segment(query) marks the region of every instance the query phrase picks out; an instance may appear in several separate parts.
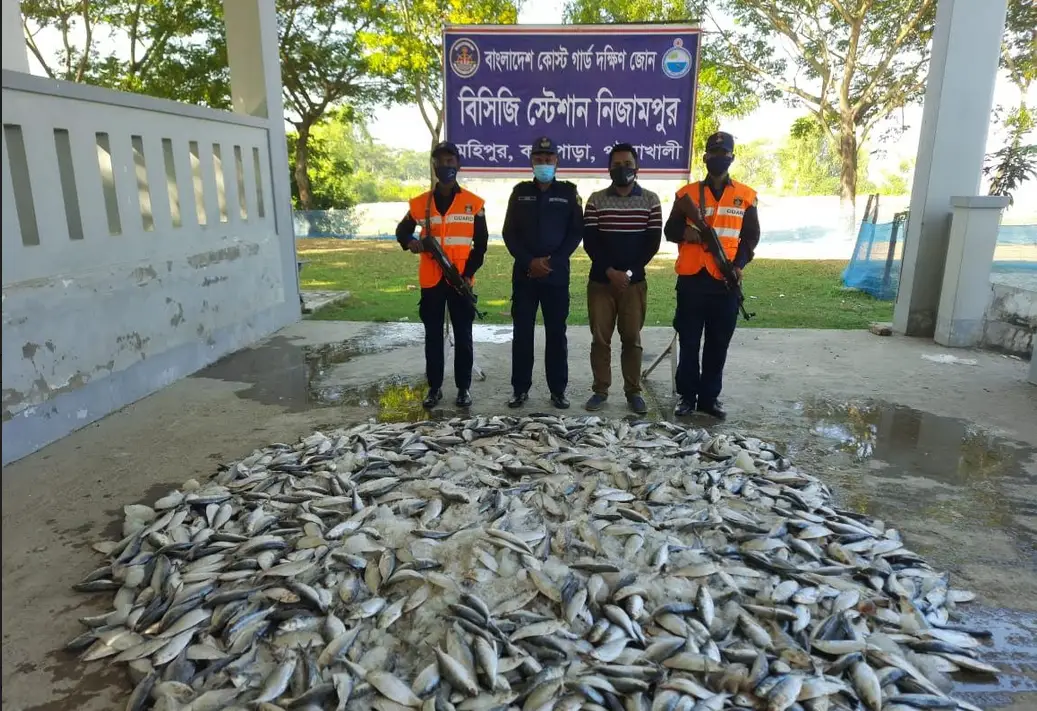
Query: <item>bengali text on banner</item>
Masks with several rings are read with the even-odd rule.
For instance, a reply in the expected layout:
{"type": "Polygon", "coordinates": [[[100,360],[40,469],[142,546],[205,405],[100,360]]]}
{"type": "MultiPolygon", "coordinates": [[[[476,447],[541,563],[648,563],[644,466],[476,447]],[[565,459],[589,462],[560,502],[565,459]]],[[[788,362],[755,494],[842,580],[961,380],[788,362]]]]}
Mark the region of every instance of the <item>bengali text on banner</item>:
{"type": "Polygon", "coordinates": [[[527,175],[529,171],[531,142],[541,136],[548,136],[558,145],[559,175],[605,175],[609,150],[617,141],[633,144],[639,156],[641,177],[676,177],[687,176],[694,118],[700,38],[698,27],[687,25],[641,25],[540,27],[512,25],[508,26],[448,26],[444,32],[444,96],[446,139],[458,145],[465,174],[473,176],[527,175]]]}

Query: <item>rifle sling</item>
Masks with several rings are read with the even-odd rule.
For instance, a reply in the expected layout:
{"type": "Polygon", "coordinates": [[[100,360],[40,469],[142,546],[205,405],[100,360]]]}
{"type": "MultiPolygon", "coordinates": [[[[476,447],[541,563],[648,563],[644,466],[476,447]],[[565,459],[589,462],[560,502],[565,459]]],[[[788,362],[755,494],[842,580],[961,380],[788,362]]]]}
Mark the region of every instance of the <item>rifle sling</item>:
{"type": "MultiPolygon", "coordinates": [[[[704,181],[700,181],[699,186],[699,204],[700,214],[709,234],[702,236],[709,240],[709,244],[713,245],[712,255],[718,267],[724,275],[727,281],[731,265],[725,253],[713,226],[708,222],[705,213],[705,194],[706,186],[704,181]]],[[[720,200],[717,200],[717,207],[714,214],[718,214],[720,200]]]]}

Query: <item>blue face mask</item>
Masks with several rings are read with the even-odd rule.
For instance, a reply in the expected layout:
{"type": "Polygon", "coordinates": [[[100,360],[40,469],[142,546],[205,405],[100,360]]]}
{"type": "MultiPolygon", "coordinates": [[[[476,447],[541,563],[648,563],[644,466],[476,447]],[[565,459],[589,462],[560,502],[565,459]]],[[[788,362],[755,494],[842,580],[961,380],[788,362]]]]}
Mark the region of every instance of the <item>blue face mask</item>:
{"type": "Polygon", "coordinates": [[[536,180],[543,183],[549,183],[554,179],[556,166],[549,164],[538,164],[533,166],[533,172],[536,180]]]}
{"type": "Polygon", "coordinates": [[[452,183],[456,179],[458,168],[454,166],[436,166],[435,171],[436,176],[439,182],[446,184],[452,183]]]}

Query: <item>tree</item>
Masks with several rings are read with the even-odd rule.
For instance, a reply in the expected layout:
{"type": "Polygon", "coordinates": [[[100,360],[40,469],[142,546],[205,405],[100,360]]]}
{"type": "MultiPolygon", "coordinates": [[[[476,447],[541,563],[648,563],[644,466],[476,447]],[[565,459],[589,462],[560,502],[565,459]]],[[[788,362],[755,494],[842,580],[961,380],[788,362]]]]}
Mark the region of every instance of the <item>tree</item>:
{"type": "Polygon", "coordinates": [[[1003,41],[1000,64],[1020,93],[1019,105],[1007,110],[1000,106],[995,113],[1007,134],[1006,145],[999,150],[987,156],[987,164],[982,171],[990,178],[990,195],[1006,195],[1014,203],[1013,192],[1024,182],[1037,177],[1037,144],[1024,142],[1037,130],[1037,116],[1027,104],[1026,98],[1030,87],[1037,78],[1037,6],[1031,0],[1010,0],[1006,20],[1006,30],[1003,41]]]}
{"type": "MultiPolygon", "coordinates": [[[[715,48],[707,36],[702,46],[696,99],[695,140],[689,158],[693,161],[704,152],[705,139],[720,128],[722,117],[739,117],[747,115],[758,106],[758,100],[748,87],[745,74],[722,67],[715,55],[715,48]]],[[[565,8],[565,21],[574,24],[601,24],[659,22],[688,22],[693,20],[686,6],[685,0],[629,0],[567,0],[565,8]]]]}
{"type": "Polygon", "coordinates": [[[736,145],[735,160],[731,168],[731,174],[734,179],[752,186],[758,190],[768,190],[774,187],[777,175],[777,157],[775,149],[771,141],[766,139],[757,140],[736,145]]]}
{"type": "MultiPolygon", "coordinates": [[[[330,113],[311,128],[308,151],[308,170],[311,182],[311,210],[346,210],[360,203],[405,201],[424,190],[428,160],[426,152],[390,148],[375,142],[363,124],[350,120],[344,111],[338,110],[330,113]]],[[[288,134],[289,151],[294,152],[299,134],[293,131],[288,134]]],[[[298,210],[303,210],[294,181],[293,200],[298,210]]]]}
{"type": "MultiPolygon", "coordinates": [[[[21,4],[28,48],[43,66],[48,76],[221,108],[230,108],[229,77],[221,0],[100,0],[27,0],[21,4]],[[58,33],[63,48],[56,57],[46,57],[35,39],[42,33],[58,33]],[[126,45],[129,49],[102,54],[100,47],[105,36],[111,40],[106,46],[126,45]]],[[[350,118],[357,118],[369,108],[390,98],[388,83],[371,70],[360,37],[392,17],[386,11],[386,0],[278,0],[280,57],[286,117],[296,128],[297,136],[292,145],[294,188],[303,209],[314,208],[308,173],[310,132],[330,108],[344,104],[350,118]]]]}
{"type": "Polygon", "coordinates": [[[24,32],[28,50],[50,78],[94,84],[118,90],[141,93],[219,108],[229,108],[227,60],[222,27],[222,4],[216,0],[149,1],[111,0],[22,0],[21,5],[24,32]],[[61,48],[55,56],[47,56],[41,49],[39,41],[49,35],[60,42],[61,48]],[[101,53],[102,42],[108,53],[101,53]]]}
{"type": "Polygon", "coordinates": [[[751,73],[760,83],[766,98],[783,97],[806,108],[818,119],[818,125],[836,146],[840,160],[839,193],[842,202],[851,206],[857,195],[859,148],[876,126],[895,109],[921,99],[927,78],[928,47],[935,19],[936,0],[694,0],[694,5],[702,10],[724,47],[724,64],[734,71],[751,73]],[[718,17],[721,13],[734,21],[724,26],[718,17]]]}
{"type": "Polygon", "coordinates": [[[839,157],[830,138],[814,116],[796,119],[778,153],[778,170],[781,193],[789,195],[838,195],[839,191],[841,166],[839,157]]]}
{"type": "Polygon", "coordinates": [[[393,0],[385,7],[386,19],[385,24],[362,34],[365,44],[370,53],[369,62],[372,70],[392,78],[393,92],[389,95],[397,101],[414,101],[431,136],[430,148],[438,142],[443,128],[442,79],[443,75],[442,58],[443,54],[442,31],[445,24],[516,24],[521,0],[393,0]]]}
{"type": "Polygon", "coordinates": [[[389,17],[384,0],[284,0],[278,3],[282,80],[288,117],[298,133],[294,148],[294,180],[301,209],[313,209],[313,199],[308,172],[309,142],[312,129],[331,107],[341,105],[345,111],[342,116],[348,120],[354,120],[373,106],[385,100],[388,90],[386,82],[373,72],[361,38],[367,33],[376,32],[389,17]]]}

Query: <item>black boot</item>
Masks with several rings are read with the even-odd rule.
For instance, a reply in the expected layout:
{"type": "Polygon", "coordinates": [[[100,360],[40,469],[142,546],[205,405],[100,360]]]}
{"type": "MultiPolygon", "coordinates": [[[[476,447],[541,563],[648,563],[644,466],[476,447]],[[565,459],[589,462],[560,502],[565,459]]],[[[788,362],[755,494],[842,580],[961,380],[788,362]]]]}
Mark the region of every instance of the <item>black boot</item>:
{"type": "Polygon", "coordinates": [[[525,404],[528,399],[528,393],[524,392],[521,393],[515,392],[508,402],[508,407],[514,409],[521,407],[525,404]]]}
{"type": "Polygon", "coordinates": [[[551,401],[554,406],[559,409],[568,409],[570,406],[570,402],[564,393],[555,393],[551,395],[551,401]]]}
{"type": "Polygon", "coordinates": [[[428,410],[432,410],[438,405],[442,398],[442,391],[440,388],[435,390],[430,390],[427,395],[422,404],[424,409],[428,410]]]}
{"type": "Polygon", "coordinates": [[[681,397],[674,409],[674,415],[678,417],[682,417],[690,415],[695,409],[695,400],[687,398],[681,397]]]}
{"type": "Polygon", "coordinates": [[[715,418],[722,421],[726,419],[726,413],[719,401],[715,401],[711,403],[698,403],[697,411],[715,418]]]}
{"type": "Polygon", "coordinates": [[[469,389],[463,389],[458,391],[455,403],[457,407],[466,408],[471,407],[473,401],[469,389]]]}

